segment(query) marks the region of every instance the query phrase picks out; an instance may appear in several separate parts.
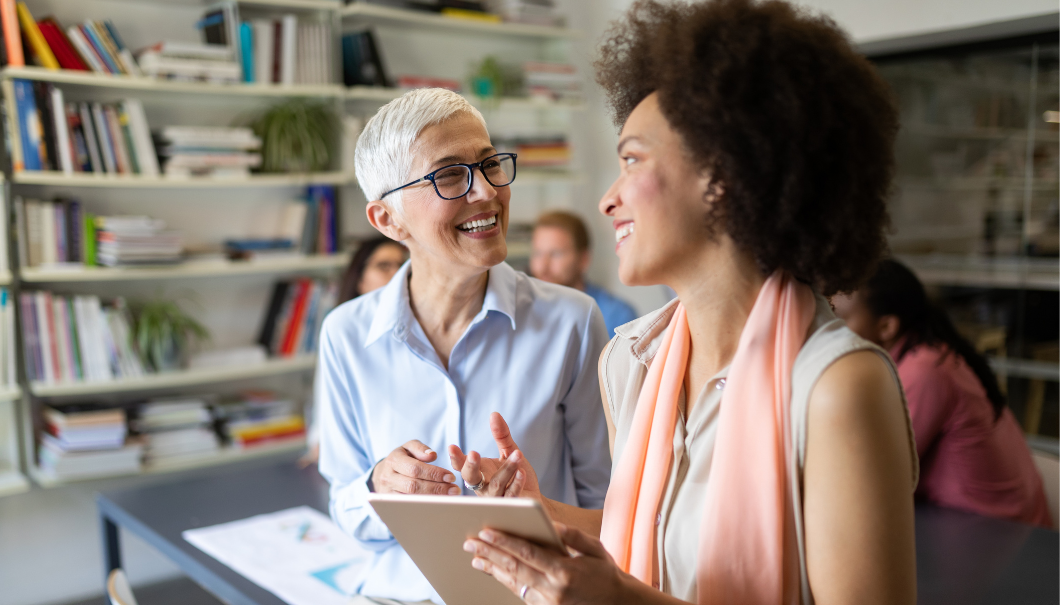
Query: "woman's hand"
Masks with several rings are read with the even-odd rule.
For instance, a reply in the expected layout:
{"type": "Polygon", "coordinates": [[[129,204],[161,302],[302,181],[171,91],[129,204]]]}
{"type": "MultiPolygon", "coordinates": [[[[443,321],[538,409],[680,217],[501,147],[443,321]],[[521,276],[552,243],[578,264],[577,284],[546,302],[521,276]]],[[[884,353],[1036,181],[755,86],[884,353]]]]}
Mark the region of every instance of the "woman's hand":
{"type": "Polygon", "coordinates": [[[471,451],[466,454],[457,446],[449,445],[449,453],[453,469],[459,472],[467,485],[477,485],[481,481],[485,486],[475,493],[481,496],[506,497],[527,496],[544,502],[535,472],[512,438],[507,424],[499,413],[493,412],[490,418],[490,429],[498,447],[500,458],[482,458],[478,452],[471,451]]]}
{"type": "Polygon", "coordinates": [[[418,440],[411,440],[393,451],[385,458],[377,464],[372,474],[372,483],[377,493],[423,494],[438,495],[459,495],[462,491],[454,484],[455,478],[452,473],[431,464],[437,457],[437,453],[418,440]]]}
{"type": "Polygon", "coordinates": [[[600,541],[578,530],[556,522],[556,529],[571,555],[541,547],[522,539],[494,530],[486,529],[464,543],[464,550],[476,555],[471,564],[476,568],[492,576],[530,604],[575,605],[629,603],[638,601],[647,587],[619,569],[600,541]]]}

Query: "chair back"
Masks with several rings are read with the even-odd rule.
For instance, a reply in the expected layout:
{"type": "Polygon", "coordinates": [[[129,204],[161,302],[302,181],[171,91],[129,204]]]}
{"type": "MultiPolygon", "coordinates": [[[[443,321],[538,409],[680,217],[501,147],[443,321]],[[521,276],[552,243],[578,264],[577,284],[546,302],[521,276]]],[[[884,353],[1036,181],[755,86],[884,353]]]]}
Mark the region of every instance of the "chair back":
{"type": "Polygon", "coordinates": [[[133,594],[127,578],[123,570],[119,568],[111,571],[106,584],[110,605],[138,605],[136,600],[133,594]]]}
{"type": "Polygon", "coordinates": [[[1054,529],[1060,527],[1060,458],[1052,454],[1032,449],[1031,451],[1034,462],[1041,476],[1044,490],[1047,500],[1054,529]]]}

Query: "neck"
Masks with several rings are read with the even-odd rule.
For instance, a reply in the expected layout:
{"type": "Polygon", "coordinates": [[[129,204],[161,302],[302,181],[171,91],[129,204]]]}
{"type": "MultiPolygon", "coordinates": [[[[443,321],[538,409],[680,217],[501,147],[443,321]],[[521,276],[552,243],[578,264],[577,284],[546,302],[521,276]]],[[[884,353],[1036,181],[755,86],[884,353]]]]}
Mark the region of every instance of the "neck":
{"type": "Polygon", "coordinates": [[[688,372],[689,399],[697,396],[699,388],[715,374],[730,363],[736,351],[742,331],[766,278],[750,256],[738,250],[726,236],[721,241],[702,252],[701,257],[684,264],[685,270],[673,277],[671,285],[685,306],[691,339],[691,348],[688,372]]]}
{"type": "Polygon", "coordinates": [[[584,292],[586,289],[586,282],[584,277],[580,277],[570,286],[573,288],[584,292]]]}
{"type": "Polygon", "coordinates": [[[418,258],[415,254],[411,258],[409,289],[410,303],[413,313],[446,368],[449,356],[453,347],[482,308],[488,280],[488,269],[472,268],[434,267],[432,262],[418,258]]]}

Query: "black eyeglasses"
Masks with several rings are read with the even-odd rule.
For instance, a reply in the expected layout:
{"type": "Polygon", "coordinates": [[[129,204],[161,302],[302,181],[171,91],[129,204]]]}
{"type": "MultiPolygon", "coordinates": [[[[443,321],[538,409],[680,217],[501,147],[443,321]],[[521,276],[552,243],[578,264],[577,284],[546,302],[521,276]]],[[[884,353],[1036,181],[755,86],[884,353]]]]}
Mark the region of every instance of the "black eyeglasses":
{"type": "Polygon", "coordinates": [[[438,196],[446,200],[454,200],[466,196],[473,185],[475,169],[480,169],[485,180],[493,187],[502,187],[510,185],[515,179],[517,153],[499,153],[473,164],[453,164],[442,167],[416,180],[384,193],[382,197],[424,181],[431,181],[438,196]]]}

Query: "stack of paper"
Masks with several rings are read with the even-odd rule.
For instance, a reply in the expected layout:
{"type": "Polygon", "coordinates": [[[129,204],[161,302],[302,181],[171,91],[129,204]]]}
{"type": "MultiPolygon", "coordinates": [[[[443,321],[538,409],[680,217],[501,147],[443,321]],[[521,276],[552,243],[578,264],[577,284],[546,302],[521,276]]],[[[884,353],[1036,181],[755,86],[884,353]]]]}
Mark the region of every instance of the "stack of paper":
{"type": "Polygon", "coordinates": [[[235,58],[231,48],[218,45],[163,41],[139,53],[139,66],[146,75],[167,79],[224,83],[234,83],[242,80],[242,70],[235,58]]]}
{"type": "Polygon", "coordinates": [[[305,425],[296,402],[269,391],[252,391],[245,393],[237,399],[225,402],[218,406],[217,413],[222,422],[227,437],[234,448],[245,449],[267,444],[296,443],[305,439],[305,425]]]}
{"type": "Polygon", "coordinates": [[[248,128],[202,127],[188,127],[170,126],[162,129],[156,137],[161,155],[164,159],[164,174],[170,177],[205,176],[220,177],[246,177],[250,169],[261,165],[261,155],[257,152],[261,147],[261,140],[248,128]]]}
{"type": "Polygon", "coordinates": [[[127,433],[124,410],[117,408],[61,411],[53,408],[44,408],[45,430],[39,452],[41,468],[47,473],[63,479],[131,473],[139,472],[142,447],[139,443],[125,443],[127,433]]]}
{"type": "Polygon", "coordinates": [[[114,266],[145,263],[156,264],[179,262],[182,258],[183,248],[181,234],[165,230],[164,221],[144,216],[102,216],[96,218],[97,236],[96,258],[99,263],[106,266],[114,266]]]}
{"type": "Polygon", "coordinates": [[[145,447],[145,460],[152,461],[166,459],[207,455],[216,452],[219,446],[217,436],[212,427],[213,419],[205,401],[197,398],[156,400],[144,404],[139,407],[138,416],[133,423],[134,428],[142,434],[145,447]]]}

